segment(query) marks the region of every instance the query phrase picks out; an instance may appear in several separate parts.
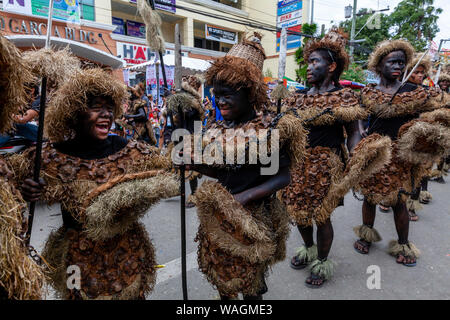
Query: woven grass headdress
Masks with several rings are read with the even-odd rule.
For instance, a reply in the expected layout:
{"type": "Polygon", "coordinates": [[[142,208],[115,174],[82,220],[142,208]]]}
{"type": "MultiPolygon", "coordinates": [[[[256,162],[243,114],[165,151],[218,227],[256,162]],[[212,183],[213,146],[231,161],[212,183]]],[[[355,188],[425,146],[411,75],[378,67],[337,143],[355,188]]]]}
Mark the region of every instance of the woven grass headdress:
{"type": "MultiPolygon", "coordinates": [[[[427,54],[421,61],[419,65],[417,66],[421,66],[425,69],[424,70],[425,75],[428,75],[432,67],[432,63],[431,59],[427,54]]],[[[418,62],[421,57],[422,57],[423,53],[416,53],[410,64],[408,66],[408,70],[412,70],[414,67],[418,62]]]]}
{"type": "Polygon", "coordinates": [[[335,57],[331,57],[337,65],[337,70],[341,73],[348,68],[349,62],[349,56],[345,49],[348,39],[348,35],[341,30],[336,28],[332,28],[322,39],[316,40],[312,40],[307,43],[305,47],[303,56],[305,61],[307,61],[312,53],[317,50],[323,49],[333,53],[335,57]]]}
{"type": "Polygon", "coordinates": [[[238,90],[244,88],[248,90],[249,95],[249,99],[253,106],[258,110],[262,109],[268,100],[267,93],[268,88],[264,82],[264,78],[262,73],[264,61],[266,57],[264,49],[261,44],[261,35],[255,32],[253,35],[243,39],[242,43],[237,44],[232,47],[225,57],[218,58],[206,72],[206,84],[211,86],[216,82],[221,82],[238,90]]]}
{"type": "Polygon", "coordinates": [[[438,82],[439,83],[443,81],[449,81],[450,83],[450,74],[445,73],[441,73],[439,77],[438,82]]]}
{"type": "Polygon", "coordinates": [[[15,45],[1,35],[0,36],[0,133],[5,132],[11,128],[13,114],[17,113],[19,108],[27,103],[26,93],[24,84],[31,76],[31,74],[21,58],[21,54],[15,45]]]}
{"type": "Polygon", "coordinates": [[[372,53],[369,58],[368,69],[378,74],[379,74],[377,67],[378,65],[384,57],[392,52],[401,50],[405,53],[406,59],[406,65],[409,65],[414,55],[414,49],[411,44],[407,41],[403,40],[387,40],[379,43],[376,47],[372,53]]]}
{"type": "Polygon", "coordinates": [[[114,78],[107,72],[99,68],[80,70],[75,73],[72,77],[65,82],[63,86],[56,91],[54,96],[51,100],[48,108],[46,112],[46,123],[45,127],[47,135],[51,142],[62,142],[74,138],[75,134],[74,129],[80,113],[87,110],[88,98],[94,96],[111,97],[114,108],[114,119],[120,117],[122,110],[122,103],[126,96],[126,90],[122,83],[114,78]]]}

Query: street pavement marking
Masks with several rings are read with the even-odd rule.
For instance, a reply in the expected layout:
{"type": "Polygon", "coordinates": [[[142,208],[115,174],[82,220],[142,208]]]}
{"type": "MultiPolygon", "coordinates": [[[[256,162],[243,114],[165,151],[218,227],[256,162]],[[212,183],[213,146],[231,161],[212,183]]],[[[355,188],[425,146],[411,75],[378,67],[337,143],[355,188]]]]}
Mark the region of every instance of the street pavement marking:
{"type": "MultiPolygon", "coordinates": [[[[171,279],[181,276],[181,257],[165,263],[164,262],[165,267],[157,270],[157,274],[156,285],[157,285],[171,279]]],[[[197,256],[197,252],[196,251],[189,253],[186,257],[186,266],[187,272],[193,269],[198,269],[197,256]]]]}

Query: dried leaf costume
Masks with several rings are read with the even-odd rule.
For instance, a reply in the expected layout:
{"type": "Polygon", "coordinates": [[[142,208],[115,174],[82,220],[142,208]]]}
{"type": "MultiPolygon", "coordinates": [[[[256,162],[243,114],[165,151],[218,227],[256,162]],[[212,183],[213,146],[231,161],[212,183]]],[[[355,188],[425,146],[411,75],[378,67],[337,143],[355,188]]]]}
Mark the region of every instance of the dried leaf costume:
{"type": "MultiPolygon", "coordinates": [[[[343,204],[343,198],[348,191],[361,181],[379,170],[390,160],[390,140],[377,135],[373,135],[363,140],[357,145],[349,162],[347,164],[347,148],[345,144],[345,125],[355,121],[367,118],[367,113],[362,107],[358,96],[352,89],[336,87],[326,93],[308,94],[308,89],[293,94],[287,98],[283,107],[299,115],[309,132],[305,160],[291,170],[291,184],[278,193],[285,204],[293,222],[301,228],[311,227],[315,223],[320,227],[328,221],[335,208],[343,204]]],[[[335,56],[336,70],[333,76],[336,84],[338,77],[348,65],[349,58],[345,49],[346,37],[339,30],[333,29],[322,39],[308,42],[304,54],[305,61],[309,61],[309,57],[315,50],[327,50],[331,57],[331,51],[335,56]]],[[[293,258],[305,264],[309,264],[313,274],[327,280],[332,276],[332,262],[324,258],[318,259],[317,247],[315,245],[309,248],[303,247],[298,249],[297,255],[293,258]]]]}
{"type": "MultiPolygon", "coordinates": [[[[45,280],[44,271],[28,255],[24,237],[27,229],[27,223],[22,214],[26,209],[26,205],[20,194],[14,186],[14,175],[4,159],[0,157],[0,299],[42,299],[42,290],[45,280]]],[[[24,84],[31,75],[23,62],[19,50],[0,34],[0,133],[5,132],[11,128],[12,115],[17,113],[20,106],[26,103],[26,94],[24,88],[24,84]]]]}
{"type": "Polygon", "coordinates": [[[262,66],[265,56],[258,34],[252,38],[244,39],[242,43],[234,46],[226,56],[215,61],[206,74],[206,83],[211,86],[215,81],[220,81],[233,88],[247,88],[249,101],[256,111],[256,117],[252,120],[238,124],[230,124],[226,121],[215,122],[200,137],[192,137],[192,141],[198,138],[199,147],[203,152],[203,164],[214,167],[218,173],[218,182],[205,181],[194,194],[200,223],[196,239],[198,243],[198,261],[200,270],[217,289],[222,296],[235,297],[239,293],[252,296],[264,293],[264,275],[270,266],[285,258],[285,244],[289,229],[288,216],[284,208],[274,195],[255,201],[243,206],[234,199],[233,195],[261,184],[271,177],[261,175],[261,157],[267,149],[272,153],[280,152],[280,167],[289,165],[289,161],[295,164],[302,160],[306,136],[300,120],[291,115],[283,115],[275,117],[266,111],[267,99],[267,88],[263,81],[262,66]],[[267,143],[268,148],[253,148],[251,143],[259,132],[259,145],[267,143]],[[271,137],[278,134],[279,144],[273,142],[271,137]],[[235,133],[230,136],[226,133],[229,128],[235,133]],[[205,160],[205,155],[209,155],[214,161],[205,160]],[[253,134],[249,134],[250,130],[255,130],[253,134]]]}
{"type": "MultiPolygon", "coordinates": [[[[99,69],[82,70],[69,80],[60,88],[51,101],[48,110],[46,127],[50,142],[43,146],[42,166],[41,175],[48,183],[43,193],[43,200],[49,204],[60,202],[64,224],[61,228],[51,234],[46,244],[43,255],[51,266],[47,271],[57,292],[63,299],[142,299],[154,286],[156,272],[154,250],[143,225],[138,221],[150,207],[162,198],[174,196],[178,193],[178,184],[175,178],[164,171],[170,164],[165,157],[160,156],[157,149],[142,142],[125,140],[111,135],[103,144],[97,143],[100,149],[105,145],[114,150],[102,158],[91,158],[74,155],[70,143],[75,134],[74,127],[81,111],[87,110],[88,96],[100,96],[111,97],[114,105],[114,116],[119,115],[125,92],[121,84],[109,77],[107,73],[99,69]],[[73,265],[79,266],[81,274],[81,288],[67,289],[67,268],[73,265]]],[[[11,160],[16,174],[16,180],[20,181],[29,177],[33,169],[34,148],[11,160]]]]}
{"type": "MultiPolygon", "coordinates": [[[[382,204],[386,206],[394,206],[400,201],[405,202],[407,193],[411,193],[417,186],[424,174],[423,163],[432,160],[448,151],[448,131],[437,122],[417,119],[421,112],[433,110],[436,106],[435,100],[438,92],[407,83],[398,93],[395,97],[376,88],[376,85],[369,85],[362,90],[362,102],[370,115],[369,124],[369,134],[374,133],[389,137],[393,140],[392,153],[392,160],[380,171],[370,178],[360,183],[356,189],[364,194],[367,201],[371,204],[382,204]]],[[[372,54],[369,64],[370,68],[377,72],[377,66],[384,56],[394,51],[400,50],[404,52],[408,63],[412,60],[413,48],[408,42],[401,40],[381,42],[372,54]]],[[[396,240],[390,244],[392,256],[401,253],[414,258],[418,257],[418,252],[412,243],[399,245],[396,240]]],[[[363,240],[369,242],[381,240],[376,230],[363,225],[354,228],[356,234],[363,240]]]]}

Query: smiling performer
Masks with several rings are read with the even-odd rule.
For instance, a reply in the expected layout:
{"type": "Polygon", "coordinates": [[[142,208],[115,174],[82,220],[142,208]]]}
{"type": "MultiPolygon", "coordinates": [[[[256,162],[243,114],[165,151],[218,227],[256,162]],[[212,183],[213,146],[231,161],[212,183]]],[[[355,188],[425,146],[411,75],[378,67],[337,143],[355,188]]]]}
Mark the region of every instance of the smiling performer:
{"type": "Polygon", "coordinates": [[[154,250],[143,225],[138,222],[150,206],[162,198],[174,196],[178,193],[178,183],[174,177],[163,170],[171,165],[166,158],[158,154],[158,150],[143,143],[108,135],[113,120],[119,116],[126,91],[122,84],[100,69],[91,69],[78,72],[56,91],[49,104],[46,127],[50,142],[43,146],[41,181],[37,183],[30,179],[33,168],[34,148],[11,160],[17,181],[22,184],[22,194],[27,201],[43,200],[49,204],[60,202],[64,226],[51,234],[46,244],[43,255],[50,265],[49,275],[58,294],[65,299],[142,299],[153,287],[156,275],[154,250]],[[68,287],[67,280],[71,272],[69,266],[79,267],[80,286],[68,287]]]}
{"type": "Polygon", "coordinates": [[[312,85],[311,89],[302,90],[289,97],[285,103],[285,107],[294,109],[305,122],[309,131],[306,161],[293,169],[291,184],[281,192],[281,197],[286,204],[292,220],[296,224],[304,242],[290,262],[291,268],[302,269],[309,266],[311,272],[305,283],[309,287],[317,288],[332,277],[333,265],[328,258],[334,235],[330,217],[336,207],[343,204],[343,196],[364,177],[368,177],[382,167],[389,159],[390,141],[377,135],[366,138],[355,150],[350,161],[346,164],[345,154],[347,150],[342,149],[345,144],[344,128],[348,136],[347,143],[348,150],[352,151],[356,144],[360,139],[357,120],[365,119],[368,115],[360,105],[358,97],[352,89],[341,87],[339,83],[340,74],[348,67],[349,57],[345,49],[346,37],[340,30],[333,29],[320,40],[310,40],[304,49],[304,59],[308,62],[307,74],[308,82],[312,85]],[[317,224],[317,247],[313,242],[313,223],[317,224]]]}
{"type": "MultiPolygon", "coordinates": [[[[285,258],[285,244],[289,228],[288,223],[288,215],[275,195],[276,191],[286,186],[290,182],[289,166],[297,164],[303,157],[306,136],[300,120],[291,115],[282,115],[275,118],[267,112],[267,87],[264,82],[262,72],[265,54],[261,44],[261,36],[256,33],[236,45],[223,57],[216,60],[206,73],[206,84],[213,86],[216,102],[224,119],[213,124],[200,139],[200,151],[203,151],[203,161],[190,167],[208,176],[217,178],[218,182],[206,181],[197,189],[194,199],[197,206],[200,224],[196,239],[198,243],[198,261],[200,270],[206,275],[208,280],[217,288],[222,299],[236,298],[241,292],[245,299],[259,300],[267,290],[264,277],[270,266],[285,258]],[[268,147],[270,151],[270,158],[267,157],[268,147]],[[254,138],[259,138],[257,144],[254,138]]],[[[195,152],[190,158],[196,159],[195,152]]]]}
{"type": "MultiPolygon", "coordinates": [[[[14,174],[0,156],[0,299],[42,299],[42,288],[45,278],[43,271],[28,255],[24,237],[27,229],[27,221],[24,221],[23,215],[26,205],[18,191],[14,186],[14,174]]],[[[11,128],[13,115],[17,113],[20,106],[26,104],[25,82],[30,80],[31,75],[22,60],[19,50],[0,34],[0,133],[4,133],[11,128]]]]}
{"type": "Polygon", "coordinates": [[[375,217],[375,205],[381,202],[393,208],[395,225],[399,240],[390,241],[389,253],[396,257],[396,262],[408,266],[415,266],[419,251],[408,239],[409,227],[408,212],[405,203],[407,193],[411,193],[417,186],[423,175],[423,163],[434,159],[448,150],[448,134],[443,126],[432,121],[415,121],[420,113],[435,108],[432,97],[426,89],[410,83],[401,86],[400,76],[413,57],[414,50],[408,42],[402,40],[382,41],[370,56],[369,67],[381,77],[380,84],[371,84],[362,90],[362,101],[370,114],[369,133],[376,133],[390,137],[393,141],[392,160],[383,170],[360,184],[357,188],[365,195],[362,211],[363,225],[353,228],[359,238],[353,246],[359,253],[368,254],[372,242],[380,241],[381,237],[374,227],[375,217]]]}

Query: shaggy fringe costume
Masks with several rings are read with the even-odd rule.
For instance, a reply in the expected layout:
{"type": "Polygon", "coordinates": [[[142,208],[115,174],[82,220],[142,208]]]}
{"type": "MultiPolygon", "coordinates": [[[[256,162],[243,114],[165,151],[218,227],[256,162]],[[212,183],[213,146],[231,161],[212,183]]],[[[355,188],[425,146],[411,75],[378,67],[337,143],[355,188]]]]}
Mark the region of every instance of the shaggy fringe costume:
{"type": "MultiPolygon", "coordinates": [[[[175,177],[167,173],[170,163],[165,157],[160,156],[157,149],[141,142],[129,141],[127,145],[118,152],[101,159],[87,160],[60,152],[50,143],[43,145],[41,177],[47,182],[47,186],[43,191],[43,200],[49,204],[61,203],[64,225],[49,237],[43,255],[50,264],[48,274],[59,296],[65,299],[141,299],[152,290],[156,276],[154,251],[143,226],[137,222],[151,206],[163,198],[176,196],[179,192],[178,183],[175,177]],[[81,290],[73,289],[69,290],[66,285],[67,275],[66,270],[69,265],[77,265],[81,270],[81,290]]],[[[121,86],[98,70],[86,70],[75,79],[70,79],[56,94],[48,111],[48,120],[58,128],[52,128],[49,135],[51,141],[59,141],[72,137],[73,120],[87,106],[89,96],[112,96],[117,113],[125,92],[121,86]],[[82,92],[70,92],[78,89],[82,92]]],[[[9,159],[18,183],[31,176],[33,169],[35,148],[9,159]]]]}
{"type": "Polygon", "coordinates": [[[70,78],[81,69],[81,63],[79,59],[71,53],[68,47],[62,49],[44,48],[37,50],[31,50],[23,52],[23,61],[31,71],[33,76],[27,79],[27,83],[36,83],[41,80],[42,77],[47,77],[48,81],[47,94],[48,99],[51,99],[56,90],[62,86],[66,80],[70,78]]]}
{"type": "MultiPolygon", "coordinates": [[[[405,92],[400,92],[393,99],[391,94],[385,93],[375,88],[376,85],[369,85],[362,90],[362,102],[370,115],[374,117],[372,126],[379,120],[395,121],[397,119],[404,119],[404,123],[393,136],[392,159],[382,170],[370,178],[360,183],[355,189],[363,193],[367,201],[371,204],[382,204],[386,206],[394,206],[398,203],[406,201],[407,193],[411,194],[415,190],[426,173],[424,163],[443,155],[448,147],[448,137],[443,126],[439,122],[421,119],[414,119],[418,114],[435,109],[438,105],[436,102],[442,94],[439,90],[425,88],[420,86],[405,92]]],[[[389,53],[400,50],[405,53],[407,65],[411,65],[413,48],[408,42],[399,40],[381,42],[370,57],[369,68],[379,74],[378,66],[381,60],[389,53]]],[[[392,241],[390,253],[395,256],[402,254],[406,257],[417,258],[419,254],[412,243],[400,244],[396,241],[392,241]]],[[[355,227],[355,232],[360,239],[370,243],[379,239],[373,237],[377,230],[373,229],[369,232],[360,232],[368,226],[355,227]]],[[[406,204],[411,209],[419,209],[417,201],[410,201],[406,204]]],[[[391,124],[384,124],[385,127],[391,124]]]]}
{"type": "MultiPolygon", "coordinates": [[[[147,119],[144,121],[133,121],[131,126],[128,122],[126,126],[127,128],[131,127],[133,131],[133,140],[144,140],[144,137],[148,136],[150,145],[155,146],[157,142],[154,133],[153,128],[150,121],[147,119]]],[[[133,101],[131,108],[128,110],[128,114],[135,115],[139,113],[139,109],[142,108],[144,109],[147,117],[146,103],[145,100],[139,99],[133,101]]]]}
{"type": "MultiPolygon", "coordinates": [[[[287,213],[278,199],[273,195],[262,200],[252,202],[243,207],[223,185],[215,182],[205,181],[196,192],[194,198],[200,222],[196,240],[198,244],[198,259],[200,271],[205,274],[209,282],[214,285],[222,296],[235,297],[240,293],[249,296],[260,295],[264,286],[263,279],[270,266],[285,258],[286,249],[285,245],[289,229],[289,221],[287,213]]],[[[260,34],[254,34],[253,38],[244,39],[242,43],[234,46],[225,57],[216,60],[206,73],[206,85],[221,83],[237,90],[246,88],[251,103],[257,115],[253,120],[228,127],[226,120],[213,123],[199,140],[203,155],[209,155],[215,160],[211,164],[203,157],[204,164],[222,170],[238,170],[240,165],[227,165],[227,163],[243,163],[243,167],[268,154],[262,154],[266,149],[271,154],[277,151],[286,150],[292,165],[296,165],[302,161],[307,136],[300,120],[294,116],[281,114],[277,117],[267,112],[268,101],[266,85],[263,80],[262,67],[265,57],[264,50],[260,43],[260,34]],[[253,148],[255,137],[259,134],[259,144],[267,144],[267,148],[253,148]],[[272,144],[272,135],[279,133],[278,145],[272,144]],[[227,129],[233,129],[233,136],[227,136],[227,129]],[[231,159],[226,160],[226,154],[233,155],[231,159]],[[255,130],[253,134],[249,134],[250,130],[255,130]]],[[[191,141],[195,141],[196,137],[191,137],[191,141]]]]}
{"type": "MultiPolygon", "coordinates": [[[[448,149],[448,131],[439,123],[438,119],[422,120],[414,120],[405,124],[400,128],[397,139],[393,144],[391,162],[371,178],[361,183],[356,189],[364,194],[371,204],[382,204],[386,206],[392,206],[396,204],[400,195],[400,190],[410,193],[417,187],[421,179],[425,174],[423,163],[441,157],[448,149]]],[[[362,92],[362,102],[366,107],[369,113],[381,118],[390,118],[414,114],[434,109],[435,107],[426,89],[419,87],[414,91],[397,94],[393,101],[389,103],[392,96],[376,89],[374,85],[368,85],[362,92]]],[[[402,201],[406,201],[406,194],[401,194],[402,201]]]]}
{"type": "MultiPolygon", "coordinates": [[[[291,172],[291,184],[280,193],[281,198],[286,205],[293,221],[302,226],[311,226],[314,220],[319,225],[325,222],[338,205],[342,197],[354,186],[382,168],[390,159],[390,139],[374,135],[363,140],[356,148],[353,156],[344,173],[344,163],[332,148],[318,146],[313,148],[308,148],[305,161],[291,172]]],[[[339,121],[348,122],[363,119],[367,116],[365,110],[361,108],[358,98],[351,89],[342,89],[342,90],[309,96],[305,94],[298,93],[287,99],[287,107],[295,109],[302,119],[315,119],[307,125],[318,126],[329,126],[339,121]],[[324,109],[331,109],[330,113],[322,114],[324,109]]]]}
{"type": "Polygon", "coordinates": [[[122,103],[125,97],[126,92],[123,85],[119,82],[113,79],[103,70],[97,68],[75,72],[58,91],[58,94],[51,99],[47,110],[45,129],[50,141],[54,143],[68,140],[74,138],[75,133],[73,128],[77,120],[76,117],[81,111],[87,111],[87,103],[89,96],[97,97],[98,96],[104,96],[111,97],[113,101],[115,118],[119,118],[122,113],[122,103]]]}
{"type": "Polygon", "coordinates": [[[0,101],[1,105],[0,112],[0,133],[7,132],[11,127],[13,114],[17,113],[22,105],[26,105],[27,99],[25,88],[25,84],[32,76],[26,64],[22,59],[20,51],[8,40],[0,34],[0,101]]]}
{"type": "MultiPolygon", "coordinates": [[[[17,299],[22,300],[41,299],[43,294],[42,288],[45,282],[45,276],[42,268],[35,263],[28,255],[24,237],[27,229],[27,222],[23,217],[26,205],[13,183],[14,174],[0,157],[0,299],[17,299]]],[[[11,128],[12,115],[18,113],[19,107],[26,104],[25,82],[31,78],[31,74],[22,61],[19,50],[0,34],[0,133],[4,133],[11,128]]]]}

